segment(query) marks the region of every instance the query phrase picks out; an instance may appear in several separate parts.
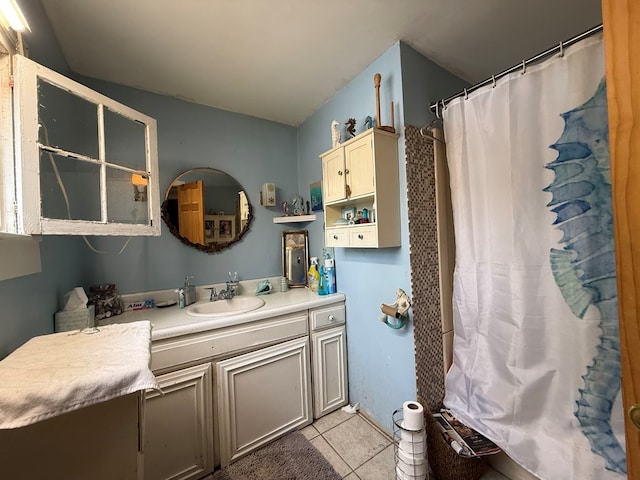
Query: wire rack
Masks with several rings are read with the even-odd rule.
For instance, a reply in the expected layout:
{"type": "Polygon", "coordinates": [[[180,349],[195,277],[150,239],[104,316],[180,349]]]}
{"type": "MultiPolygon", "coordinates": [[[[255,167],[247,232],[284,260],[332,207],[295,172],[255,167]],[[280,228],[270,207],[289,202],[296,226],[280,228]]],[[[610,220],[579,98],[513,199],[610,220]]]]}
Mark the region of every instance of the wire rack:
{"type": "Polygon", "coordinates": [[[394,410],[392,417],[393,423],[394,457],[395,463],[396,480],[427,480],[431,478],[430,476],[427,451],[426,435],[426,431],[424,427],[417,431],[404,428],[403,423],[403,410],[394,410]]]}

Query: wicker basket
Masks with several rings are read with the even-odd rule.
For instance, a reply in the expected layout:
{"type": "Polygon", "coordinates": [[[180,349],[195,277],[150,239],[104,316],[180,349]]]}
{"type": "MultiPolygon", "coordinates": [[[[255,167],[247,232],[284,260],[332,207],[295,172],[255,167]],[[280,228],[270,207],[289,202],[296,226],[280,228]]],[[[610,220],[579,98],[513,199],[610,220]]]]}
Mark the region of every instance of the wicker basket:
{"type": "Polygon", "coordinates": [[[488,470],[488,466],[484,460],[480,457],[472,458],[465,458],[458,455],[444,439],[432,415],[427,406],[423,403],[425,418],[425,424],[427,435],[427,448],[429,463],[436,480],[477,480],[488,470]]]}

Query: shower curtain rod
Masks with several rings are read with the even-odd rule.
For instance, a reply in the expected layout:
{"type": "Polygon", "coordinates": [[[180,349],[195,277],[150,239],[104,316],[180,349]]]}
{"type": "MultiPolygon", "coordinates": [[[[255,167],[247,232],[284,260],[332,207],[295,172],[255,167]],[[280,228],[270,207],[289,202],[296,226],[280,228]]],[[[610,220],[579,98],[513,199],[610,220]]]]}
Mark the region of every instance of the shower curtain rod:
{"type": "Polygon", "coordinates": [[[527,65],[540,60],[558,51],[562,57],[564,48],[603,30],[603,25],[601,24],[570,39],[537,55],[510,68],[468,88],[464,89],[458,93],[445,99],[443,99],[429,106],[430,110],[439,118],[442,116],[438,113],[452,100],[464,95],[465,97],[470,93],[486,85],[493,83],[494,87],[497,79],[520,69],[525,73],[527,65]]]}

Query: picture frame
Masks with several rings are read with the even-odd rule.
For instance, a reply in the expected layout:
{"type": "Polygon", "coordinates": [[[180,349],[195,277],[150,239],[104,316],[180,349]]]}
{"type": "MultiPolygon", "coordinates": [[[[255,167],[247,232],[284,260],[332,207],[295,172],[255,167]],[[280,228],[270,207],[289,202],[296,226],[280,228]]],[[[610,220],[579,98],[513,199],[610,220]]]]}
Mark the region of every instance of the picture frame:
{"type": "Polygon", "coordinates": [[[323,210],[322,187],[322,182],[318,181],[310,184],[310,200],[311,212],[321,211],[323,210]]]}
{"type": "Polygon", "coordinates": [[[236,235],[236,215],[204,215],[205,237],[205,243],[222,243],[232,241],[236,235]]]}
{"type": "Polygon", "coordinates": [[[356,215],[356,208],[354,207],[343,207],[341,211],[341,215],[345,220],[350,221],[354,220],[354,219],[356,215]]]}

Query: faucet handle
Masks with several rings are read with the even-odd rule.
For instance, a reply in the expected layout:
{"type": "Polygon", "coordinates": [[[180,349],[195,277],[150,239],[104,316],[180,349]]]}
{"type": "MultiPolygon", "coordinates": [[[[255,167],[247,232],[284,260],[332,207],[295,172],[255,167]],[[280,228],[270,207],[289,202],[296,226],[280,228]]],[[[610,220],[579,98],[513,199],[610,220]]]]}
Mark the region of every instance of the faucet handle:
{"type": "Polygon", "coordinates": [[[215,287],[206,287],[206,289],[210,290],[210,301],[214,301],[218,299],[218,294],[215,287]]]}

